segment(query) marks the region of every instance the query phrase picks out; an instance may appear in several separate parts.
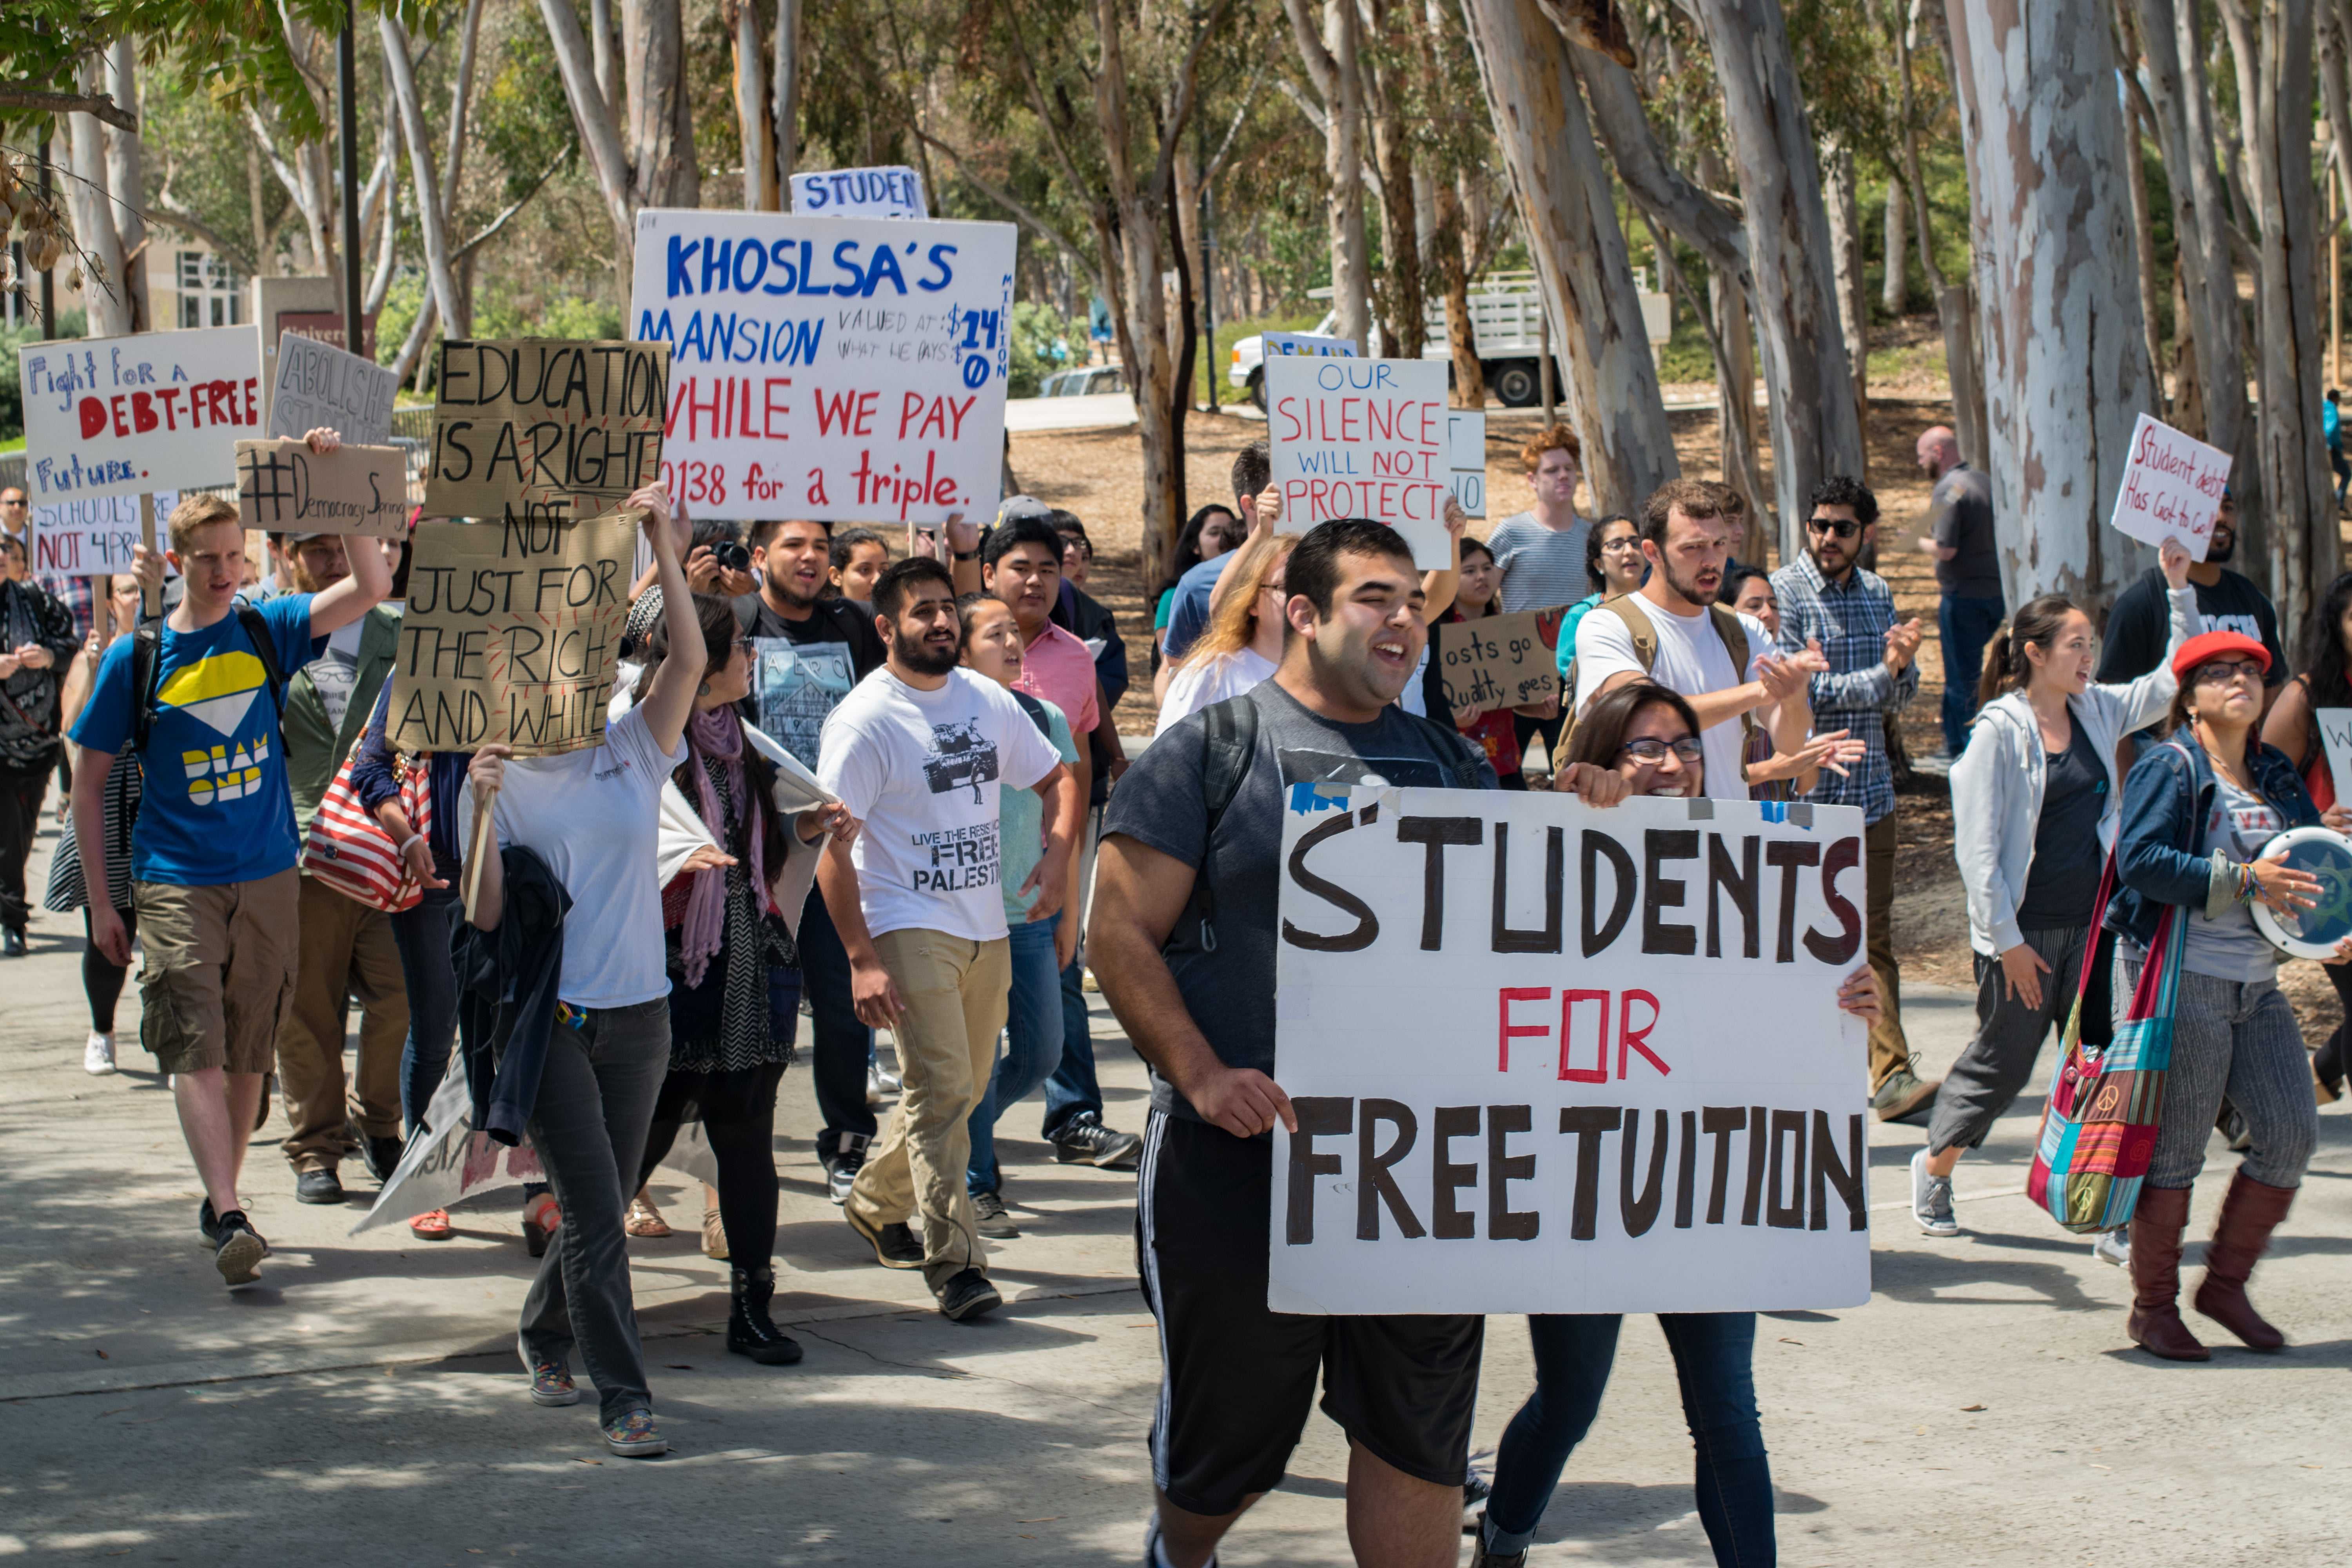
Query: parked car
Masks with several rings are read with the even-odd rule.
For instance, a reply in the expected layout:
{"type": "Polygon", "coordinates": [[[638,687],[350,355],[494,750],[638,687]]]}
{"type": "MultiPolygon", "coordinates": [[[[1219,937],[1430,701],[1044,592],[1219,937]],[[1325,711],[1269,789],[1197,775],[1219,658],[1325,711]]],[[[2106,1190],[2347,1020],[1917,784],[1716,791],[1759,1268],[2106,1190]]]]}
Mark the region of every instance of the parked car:
{"type": "Polygon", "coordinates": [[[1122,365],[1081,367],[1055,373],[1041,381],[1038,395],[1042,397],[1074,396],[1125,392],[1129,390],[1122,365]]]}

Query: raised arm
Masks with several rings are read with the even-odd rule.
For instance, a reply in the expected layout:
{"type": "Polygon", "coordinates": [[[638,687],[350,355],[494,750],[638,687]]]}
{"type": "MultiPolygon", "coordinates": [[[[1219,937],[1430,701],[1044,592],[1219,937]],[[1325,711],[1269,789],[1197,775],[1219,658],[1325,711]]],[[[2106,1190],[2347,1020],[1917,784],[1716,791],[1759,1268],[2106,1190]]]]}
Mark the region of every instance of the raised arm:
{"type": "MultiPolygon", "coordinates": [[[[342,536],[350,574],[311,599],[310,634],[314,637],[324,637],[361,618],[389,595],[392,582],[391,567],[373,535],[352,534],[342,536]]],[[[305,438],[312,451],[324,456],[341,446],[340,434],[329,427],[313,427],[305,438]]]]}
{"type": "Polygon", "coordinates": [[[656,581],[663,592],[663,611],[669,648],[641,706],[652,738],[664,756],[677,751],[708,661],[697,610],[677,552],[666,488],[657,483],[637,490],[626,504],[644,509],[642,527],[655,558],[656,581]]]}

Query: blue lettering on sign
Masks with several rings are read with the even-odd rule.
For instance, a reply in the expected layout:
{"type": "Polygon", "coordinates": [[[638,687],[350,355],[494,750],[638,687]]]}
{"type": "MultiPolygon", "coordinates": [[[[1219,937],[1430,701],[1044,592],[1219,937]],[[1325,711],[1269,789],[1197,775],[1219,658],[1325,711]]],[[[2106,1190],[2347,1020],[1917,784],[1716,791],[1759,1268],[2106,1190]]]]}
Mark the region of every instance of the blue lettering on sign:
{"type": "Polygon", "coordinates": [[[752,314],[716,310],[693,310],[685,313],[682,331],[667,310],[641,311],[636,339],[641,342],[670,341],[677,360],[749,364],[814,365],[824,325],[822,320],[768,321],[752,314]]]}
{"type": "Polygon", "coordinates": [[[921,247],[914,241],[867,247],[862,240],[844,239],[832,245],[829,258],[819,256],[814,240],[777,239],[763,248],[756,241],[670,235],[665,256],[665,295],[671,300],[724,293],[873,299],[878,292],[902,299],[911,290],[901,249],[911,263],[919,249],[923,262],[911,281],[911,289],[934,294],[953,285],[957,245],[942,243],[921,247]]]}

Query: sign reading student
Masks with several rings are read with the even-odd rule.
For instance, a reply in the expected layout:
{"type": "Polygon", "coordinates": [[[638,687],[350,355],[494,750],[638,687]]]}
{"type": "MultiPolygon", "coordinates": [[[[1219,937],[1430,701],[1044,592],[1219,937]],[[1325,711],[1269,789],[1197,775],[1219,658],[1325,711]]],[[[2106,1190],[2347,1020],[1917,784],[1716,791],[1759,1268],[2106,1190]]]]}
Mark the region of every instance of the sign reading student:
{"type": "Polygon", "coordinates": [[[1870,1296],[1864,1026],[1835,1005],[1864,943],[1863,819],[1859,809],[1737,801],[1634,800],[1604,811],[1568,795],[1299,784],[1286,797],[1277,961],[1277,1079],[1295,1108],[1299,1131],[1274,1129],[1269,1309],[1296,1313],[1578,1313],[1776,1310],[1854,1306],[1870,1296]]]}
{"type": "Polygon", "coordinates": [[[803,216],[844,216],[926,219],[929,215],[920,179],[915,170],[902,165],[795,173],[791,177],[793,211],[803,216]]]}
{"type": "Polygon", "coordinates": [[[28,489],[35,505],[234,482],[233,441],[261,435],[260,338],[251,325],[26,344],[18,350],[26,425],[28,489]]]}
{"type": "Polygon", "coordinates": [[[1444,527],[1444,507],[1454,488],[1445,363],[1437,361],[1271,356],[1264,363],[1273,480],[1282,489],[1284,527],[1300,531],[1333,518],[1366,518],[1390,524],[1406,538],[1422,569],[1443,569],[1450,561],[1450,542],[1444,527]]]}
{"type": "Polygon", "coordinates": [[[699,517],[741,519],[809,515],[853,522],[939,524],[953,512],[981,518],[996,509],[1001,477],[1016,232],[1012,225],[651,208],[639,214],[630,324],[637,338],[673,343],[675,370],[667,403],[664,468],[672,497],[699,517]]]}
{"type": "Polygon", "coordinates": [[[440,348],[438,394],[425,505],[430,516],[571,521],[604,514],[660,475],[669,352],[667,344],[532,339],[504,342],[450,340],[440,348]]]}
{"type": "Polygon", "coordinates": [[[1557,607],[1438,624],[1433,629],[1441,682],[1452,716],[1458,725],[1485,711],[1538,703],[1560,694],[1557,658],[1559,631],[1566,609],[1557,607]]]}
{"type": "MultiPolygon", "coordinates": [[[[138,496],[112,496],[46,504],[33,509],[33,570],[36,574],[79,577],[131,571],[133,548],[142,541],[138,496]]],[[[166,519],[178,501],[177,491],[165,490],[153,493],[152,509],[156,519],[166,519]]],[[[165,555],[166,577],[178,575],[165,555]]]]}
{"type": "Polygon", "coordinates": [[[346,444],[382,447],[390,441],[397,377],[392,370],[291,330],[279,336],[269,414],[268,434],[275,437],[299,438],[320,426],[335,429],[346,444]]]}
{"type": "Polygon", "coordinates": [[[2232,463],[2231,455],[2204,444],[2142,412],[2134,426],[2128,458],[2111,517],[2114,526],[2130,537],[2158,546],[2168,537],[2177,538],[2196,561],[2204,561],[2232,463]]]}
{"type": "Polygon", "coordinates": [[[408,517],[403,453],[392,447],[343,445],[325,454],[313,452],[303,439],[241,440],[236,444],[238,511],[244,527],[271,531],[323,532],[406,539],[408,517]]]}
{"type": "Polygon", "coordinates": [[[437,524],[416,531],[394,671],[391,742],[402,751],[472,751],[489,742],[509,744],[521,755],[551,754],[601,744],[628,604],[636,514],[617,513],[571,523],[512,518],[498,522],[437,524]]]}

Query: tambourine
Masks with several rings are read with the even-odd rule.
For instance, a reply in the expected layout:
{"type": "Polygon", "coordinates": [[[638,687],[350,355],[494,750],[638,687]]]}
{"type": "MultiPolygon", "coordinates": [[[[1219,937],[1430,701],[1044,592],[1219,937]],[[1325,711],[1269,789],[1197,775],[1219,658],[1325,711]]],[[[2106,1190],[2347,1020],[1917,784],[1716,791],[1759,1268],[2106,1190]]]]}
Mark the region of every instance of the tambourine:
{"type": "Polygon", "coordinates": [[[2288,830],[2271,838],[2261,850],[2259,859],[2282,862],[2316,878],[2321,884],[2314,908],[2284,916],[2258,900],[2250,906],[2254,924],[2265,939],[2292,956],[2315,960],[2334,958],[2337,944],[2352,932],[2352,838],[2323,826],[2307,826],[2288,830]]]}

